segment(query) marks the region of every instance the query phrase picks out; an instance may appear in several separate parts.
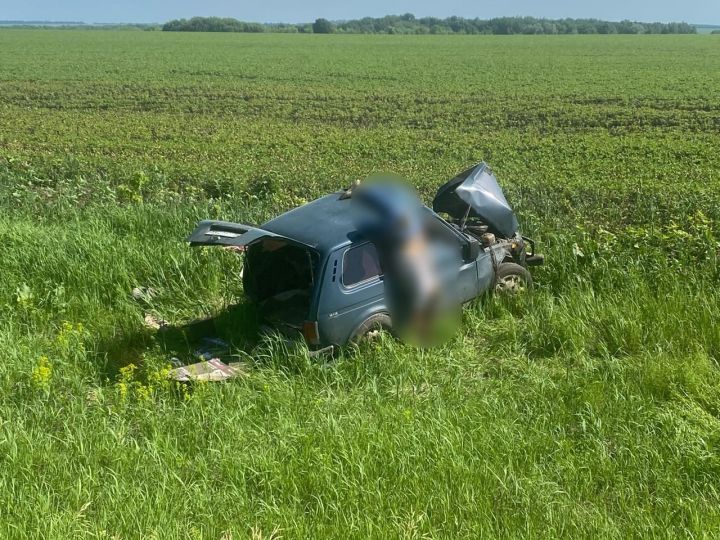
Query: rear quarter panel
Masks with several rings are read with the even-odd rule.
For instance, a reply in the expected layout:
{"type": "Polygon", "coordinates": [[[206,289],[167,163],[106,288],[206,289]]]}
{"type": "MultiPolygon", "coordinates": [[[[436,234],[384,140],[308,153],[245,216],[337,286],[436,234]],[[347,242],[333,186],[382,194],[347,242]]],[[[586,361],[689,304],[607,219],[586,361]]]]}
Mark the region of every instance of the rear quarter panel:
{"type": "Polygon", "coordinates": [[[326,345],[345,345],[356,329],[368,318],[377,313],[388,313],[384,295],[384,285],[381,277],[374,278],[365,282],[349,287],[345,287],[342,282],[342,273],[343,255],[352,245],[335,251],[328,259],[318,288],[319,294],[317,305],[317,318],[321,344],[326,345]]]}

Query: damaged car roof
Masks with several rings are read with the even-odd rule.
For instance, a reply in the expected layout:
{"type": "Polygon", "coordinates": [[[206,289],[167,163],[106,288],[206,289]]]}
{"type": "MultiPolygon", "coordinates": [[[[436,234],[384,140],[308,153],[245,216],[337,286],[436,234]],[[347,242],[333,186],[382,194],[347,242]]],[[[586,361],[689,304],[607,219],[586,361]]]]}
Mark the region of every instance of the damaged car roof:
{"type": "Polygon", "coordinates": [[[359,235],[356,230],[354,215],[355,209],[348,198],[342,199],[343,191],[338,191],[293,209],[261,225],[260,228],[288,238],[311,247],[322,253],[328,252],[356,240],[359,235]]]}

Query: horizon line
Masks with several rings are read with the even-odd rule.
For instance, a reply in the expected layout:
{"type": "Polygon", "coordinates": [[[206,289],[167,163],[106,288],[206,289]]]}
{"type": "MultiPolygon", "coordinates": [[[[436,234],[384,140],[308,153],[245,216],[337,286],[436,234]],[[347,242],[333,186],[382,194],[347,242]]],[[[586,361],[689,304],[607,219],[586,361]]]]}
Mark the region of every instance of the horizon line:
{"type": "MultiPolygon", "coordinates": [[[[208,17],[229,18],[244,22],[264,24],[270,25],[275,24],[298,25],[311,23],[319,18],[306,21],[285,22],[271,21],[252,21],[229,16],[215,15],[194,15],[189,17],[177,17],[163,21],[142,22],[132,21],[114,22],[66,20],[13,19],[0,20],[0,26],[7,25],[30,25],[34,26],[51,25],[85,25],[89,26],[110,25],[160,25],[172,20],[189,19],[196,17],[210,18],[208,17]]],[[[454,17],[471,20],[475,19],[486,20],[505,18],[523,18],[528,17],[533,19],[554,21],[567,19],[574,20],[593,20],[618,23],[625,21],[637,22],[646,24],[657,23],[667,24],[672,23],[685,23],[697,27],[716,27],[720,28],[720,24],[710,23],[693,23],[676,20],[663,22],[661,21],[625,19],[606,19],[594,17],[563,17],[559,18],[547,17],[538,17],[526,15],[504,15],[483,19],[479,17],[466,17],[451,15],[444,17],[430,15],[414,16],[418,19],[429,18],[436,18],[442,20],[454,17]]],[[[359,20],[367,17],[359,18],[335,19],[327,19],[332,22],[337,23],[359,20]]],[[[382,16],[368,18],[379,19],[389,16],[399,16],[403,14],[389,14],[382,16]]]]}

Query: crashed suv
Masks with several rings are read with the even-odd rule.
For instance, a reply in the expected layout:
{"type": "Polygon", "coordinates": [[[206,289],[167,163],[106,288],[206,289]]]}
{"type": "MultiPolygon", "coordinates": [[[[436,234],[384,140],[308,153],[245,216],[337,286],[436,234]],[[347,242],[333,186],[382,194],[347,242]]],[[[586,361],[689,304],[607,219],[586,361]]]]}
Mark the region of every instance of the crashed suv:
{"type": "MultiPolygon", "coordinates": [[[[207,220],[199,223],[188,239],[191,246],[224,246],[238,248],[246,253],[242,276],[245,295],[257,305],[263,318],[275,328],[287,334],[300,332],[309,346],[316,350],[343,345],[380,329],[392,329],[392,324],[384,292],[383,273],[375,246],[357,231],[351,192],[343,190],[325,196],[287,212],[257,227],[228,222],[207,220]]],[[[533,283],[527,266],[542,264],[543,256],[535,253],[535,243],[519,233],[517,220],[491,170],[484,162],[461,173],[439,189],[431,208],[426,208],[428,221],[436,236],[449,246],[454,254],[458,270],[452,293],[459,303],[468,301],[489,290],[514,293],[529,287],[533,283]]]]}

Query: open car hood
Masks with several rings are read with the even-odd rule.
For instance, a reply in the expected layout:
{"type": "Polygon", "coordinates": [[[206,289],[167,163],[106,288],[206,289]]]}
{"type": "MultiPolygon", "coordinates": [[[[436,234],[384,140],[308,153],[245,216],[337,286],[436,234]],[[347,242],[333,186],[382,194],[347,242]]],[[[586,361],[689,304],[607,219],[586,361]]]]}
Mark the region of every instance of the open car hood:
{"type": "Polygon", "coordinates": [[[494,175],[488,165],[483,162],[464,171],[441,187],[434,198],[432,206],[434,211],[438,213],[445,213],[456,219],[462,219],[466,216],[480,218],[493,230],[506,237],[511,237],[517,232],[519,225],[516,217],[494,175]]]}

